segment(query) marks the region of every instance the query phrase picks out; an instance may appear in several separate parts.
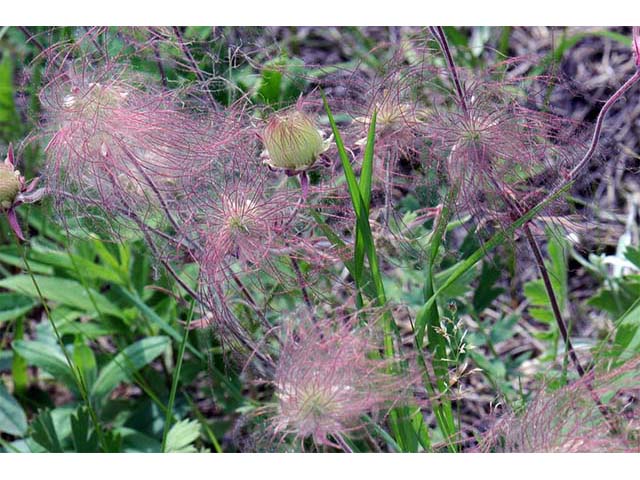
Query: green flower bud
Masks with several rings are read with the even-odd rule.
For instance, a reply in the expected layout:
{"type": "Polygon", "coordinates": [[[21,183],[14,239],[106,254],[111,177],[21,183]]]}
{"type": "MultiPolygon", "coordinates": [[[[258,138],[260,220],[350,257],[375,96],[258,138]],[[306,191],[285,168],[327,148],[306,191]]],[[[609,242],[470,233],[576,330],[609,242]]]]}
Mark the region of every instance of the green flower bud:
{"type": "Polygon", "coordinates": [[[274,168],[297,172],[306,170],[314,164],[320,154],[327,150],[328,142],[324,140],[314,121],[304,112],[297,110],[293,110],[282,114],[277,114],[272,117],[264,130],[263,141],[266,148],[267,157],[264,162],[274,168]]]}
{"type": "Polygon", "coordinates": [[[0,163],[0,207],[3,209],[9,209],[13,204],[20,191],[21,186],[19,178],[19,172],[12,167],[12,166],[5,163],[0,163]]]}

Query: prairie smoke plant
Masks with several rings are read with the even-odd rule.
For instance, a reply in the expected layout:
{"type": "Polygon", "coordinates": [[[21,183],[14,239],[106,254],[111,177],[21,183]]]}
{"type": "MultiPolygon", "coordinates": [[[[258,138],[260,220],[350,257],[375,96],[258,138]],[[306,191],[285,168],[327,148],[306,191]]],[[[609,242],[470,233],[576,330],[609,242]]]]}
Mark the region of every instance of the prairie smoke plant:
{"type": "Polygon", "coordinates": [[[415,172],[421,165],[421,158],[426,150],[425,146],[427,139],[424,133],[424,120],[427,115],[427,110],[423,102],[418,100],[418,90],[429,81],[428,71],[393,64],[388,67],[390,73],[384,76],[367,80],[359,79],[354,80],[354,89],[362,90],[360,98],[347,105],[348,110],[357,112],[349,129],[354,144],[360,151],[358,157],[362,160],[371,119],[376,112],[375,147],[373,166],[373,183],[374,191],[381,191],[384,196],[384,217],[388,221],[392,210],[393,197],[397,197],[416,184],[419,177],[415,172]]]}
{"type": "Polygon", "coordinates": [[[508,412],[487,432],[480,444],[480,450],[489,451],[553,453],[601,452],[640,452],[640,414],[637,407],[637,396],[640,391],[640,379],[638,375],[639,360],[634,359],[608,373],[591,373],[571,384],[555,391],[548,387],[541,389],[523,411],[508,412]],[[607,420],[601,413],[592,399],[594,391],[601,398],[606,400],[610,414],[607,420]]]}
{"type": "Polygon", "coordinates": [[[376,355],[380,346],[369,327],[358,326],[354,318],[335,317],[335,312],[327,317],[316,319],[306,319],[287,328],[275,375],[276,413],[272,421],[275,434],[292,436],[299,441],[309,438],[318,446],[325,445],[348,451],[345,439],[364,430],[366,426],[362,418],[364,414],[385,415],[391,407],[410,398],[414,384],[408,375],[401,374],[393,361],[381,359],[376,355]]]}
{"type": "Polygon", "coordinates": [[[175,230],[179,223],[173,216],[177,203],[184,191],[185,167],[195,162],[196,152],[204,137],[197,120],[179,111],[170,95],[152,90],[151,86],[127,80],[125,69],[91,72],[87,66],[84,71],[78,66],[53,78],[42,92],[41,97],[48,121],[47,128],[51,135],[46,151],[49,162],[48,169],[52,187],[67,205],[95,206],[108,217],[131,224],[132,217],[158,224],[170,223],[175,230]]]}
{"type": "Polygon", "coordinates": [[[428,134],[434,142],[434,151],[443,152],[446,156],[435,159],[443,165],[451,187],[457,191],[459,206],[477,215],[476,220],[492,219],[510,222],[519,211],[513,212],[514,203],[518,208],[533,205],[546,191],[545,182],[568,170],[575,159],[574,151],[579,144],[576,134],[577,125],[554,115],[533,110],[522,106],[523,96],[513,92],[518,88],[518,83],[508,81],[493,83],[478,80],[465,87],[463,94],[466,99],[464,110],[443,110],[442,106],[433,110],[428,120],[428,134]]]}

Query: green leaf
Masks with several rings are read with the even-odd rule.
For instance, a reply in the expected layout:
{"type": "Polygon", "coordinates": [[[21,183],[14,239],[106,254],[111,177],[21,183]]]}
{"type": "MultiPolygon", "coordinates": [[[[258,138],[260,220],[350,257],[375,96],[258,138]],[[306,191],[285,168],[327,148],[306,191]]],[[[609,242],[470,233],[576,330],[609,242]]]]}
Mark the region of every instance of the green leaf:
{"type": "Polygon", "coordinates": [[[90,416],[86,407],[80,407],[75,414],[72,414],[70,418],[71,428],[71,437],[75,452],[80,453],[99,453],[99,444],[97,435],[92,426],[90,416]]]}
{"type": "Polygon", "coordinates": [[[639,297],[623,316],[616,321],[617,329],[615,340],[616,351],[619,357],[627,358],[636,355],[640,352],[640,299],[639,297]]]}
{"type": "Polygon", "coordinates": [[[20,405],[6,389],[2,381],[0,381],[0,431],[8,434],[21,437],[25,434],[28,428],[26,414],[20,405]]]}
{"type": "MultiPolygon", "coordinates": [[[[16,267],[22,270],[27,270],[24,260],[18,252],[17,246],[10,246],[0,247],[0,262],[16,267]]],[[[29,265],[33,273],[48,275],[53,275],[54,271],[50,265],[46,265],[33,261],[29,261],[29,265]]]]}
{"type": "Polygon", "coordinates": [[[124,284],[122,277],[117,270],[97,264],[93,261],[78,255],[68,253],[47,248],[36,242],[32,242],[33,244],[29,254],[29,259],[33,259],[41,264],[64,269],[69,270],[74,274],[79,268],[83,275],[90,279],[100,280],[117,284],[124,284]]]}
{"type": "Polygon", "coordinates": [[[293,100],[299,96],[307,82],[303,74],[305,73],[303,60],[297,59],[290,59],[284,56],[270,61],[265,64],[262,70],[261,75],[257,84],[256,100],[272,105],[276,105],[288,100],[293,100]]]}
{"type": "Polygon", "coordinates": [[[147,337],[127,347],[109,362],[100,372],[91,390],[91,398],[104,399],[121,381],[132,381],[132,374],[150,363],[167,349],[170,344],[169,338],[165,336],[159,336],[155,337],[147,337]]]}
{"type": "Polygon", "coordinates": [[[200,437],[200,425],[198,421],[194,420],[183,420],[178,422],[172,427],[168,433],[165,450],[166,453],[192,453],[197,451],[193,444],[200,437]]]}
{"type": "Polygon", "coordinates": [[[640,269],[640,247],[635,248],[635,247],[628,245],[627,246],[625,250],[625,256],[627,260],[628,260],[640,269]]]}
{"type": "MultiPolygon", "coordinates": [[[[137,307],[139,311],[153,323],[157,325],[163,332],[167,334],[177,342],[181,341],[182,337],[175,328],[174,328],[165,320],[161,317],[150,307],[134,292],[133,293],[123,288],[116,290],[124,297],[137,307]]],[[[186,348],[199,359],[204,359],[203,354],[195,348],[192,344],[188,343],[186,348]]]]}
{"type": "Polygon", "coordinates": [[[524,289],[524,293],[531,305],[540,306],[544,306],[548,305],[548,296],[543,283],[541,280],[535,280],[529,282],[525,284],[524,289]]]}
{"type": "Polygon", "coordinates": [[[56,431],[50,411],[47,409],[40,412],[36,419],[31,423],[32,435],[32,439],[47,451],[53,453],[63,453],[63,450],[60,439],[56,431]]]}
{"type": "Polygon", "coordinates": [[[14,88],[13,84],[14,66],[10,56],[5,49],[2,61],[0,64],[0,135],[5,142],[8,142],[15,139],[21,135],[22,127],[20,117],[16,109],[14,98],[14,88]]]}
{"type": "MultiPolygon", "coordinates": [[[[44,298],[61,304],[73,307],[92,314],[107,314],[123,318],[124,314],[121,310],[100,293],[92,289],[87,289],[79,282],[65,278],[49,277],[38,275],[33,275],[44,298]],[[96,307],[101,311],[96,312],[96,307]]],[[[35,298],[39,298],[38,292],[31,277],[25,273],[6,278],[0,281],[1,287],[35,298]]]]}
{"type": "Polygon", "coordinates": [[[478,287],[474,293],[473,302],[473,306],[476,313],[480,313],[492,303],[498,296],[504,292],[504,289],[500,287],[494,287],[501,274],[501,267],[492,262],[484,262],[480,276],[478,287]]]}
{"type": "Polygon", "coordinates": [[[32,299],[23,295],[12,293],[0,293],[0,322],[14,319],[29,312],[37,303],[32,299]]]}
{"type": "Polygon", "coordinates": [[[17,340],[12,343],[13,349],[26,360],[28,364],[38,367],[52,375],[55,378],[63,383],[69,388],[73,390],[77,390],[77,384],[74,376],[63,353],[58,346],[38,341],[29,341],[17,340]]]}
{"type": "MultiPolygon", "coordinates": [[[[27,370],[28,366],[26,360],[14,351],[15,352],[7,352],[12,354],[11,372],[14,391],[16,395],[23,395],[26,393],[28,384],[29,383],[27,370]]],[[[19,316],[16,320],[13,335],[13,340],[15,341],[24,339],[25,331],[25,319],[19,316]]]]}
{"type": "Polygon", "coordinates": [[[284,62],[278,58],[277,60],[269,62],[264,66],[258,88],[257,94],[262,101],[269,104],[277,104],[281,98],[282,70],[284,67],[284,62]]]}
{"type": "Polygon", "coordinates": [[[134,429],[126,427],[120,427],[113,430],[119,443],[111,448],[115,451],[121,451],[127,453],[161,453],[161,446],[159,441],[134,429]]]}
{"type": "Polygon", "coordinates": [[[73,362],[81,375],[87,389],[88,391],[94,383],[97,375],[97,363],[92,349],[87,346],[79,336],[78,339],[74,345],[73,354],[73,362]]]}

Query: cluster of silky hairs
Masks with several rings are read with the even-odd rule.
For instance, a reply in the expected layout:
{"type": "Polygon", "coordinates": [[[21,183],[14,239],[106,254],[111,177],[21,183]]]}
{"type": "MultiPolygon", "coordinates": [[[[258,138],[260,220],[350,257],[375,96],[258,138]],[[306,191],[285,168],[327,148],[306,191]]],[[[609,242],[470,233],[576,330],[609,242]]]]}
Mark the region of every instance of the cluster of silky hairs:
{"type": "MultiPolygon", "coordinates": [[[[274,110],[252,104],[247,94],[225,107],[214,94],[224,81],[201,70],[180,28],[120,29],[116,34],[124,47],[121,53],[107,53],[104,45],[112,29],[88,29],[76,42],[41,49],[48,66],[40,95],[44,121],[38,139],[46,138],[45,185],[70,233],[97,232],[108,240],[143,239],[158,263],[196,304],[197,318],[190,327],[211,328],[228,352],[240,353],[246,366],[274,387],[274,405],[268,410],[270,436],[279,439],[311,440],[315,446],[350,451],[349,437],[367,432],[364,419],[397,417],[399,405],[425,407],[413,360],[425,365],[424,352],[403,348],[398,338],[392,354],[381,356],[388,338],[380,333],[380,318],[394,315],[394,308],[366,306],[343,266],[351,260],[355,221],[332,130],[320,121],[326,108],[347,114],[340,136],[356,172],[360,169],[372,120],[376,118],[372,197],[372,229],[376,240],[421,249],[414,230],[431,218],[435,228],[470,214],[473,225],[521,235],[539,268],[563,341],[582,383],[570,392],[586,392],[607,426],[614,417],[574,350],[546,268],[534,221],[542,209],[563,208],[562,196],[592,161],[608,109],[640,79],[635,73],[602,107],[589,142],[579,142],[581,126],[537,108],[535,96],[517,88],[525,80],[512,73],[513,60],[502,63],[492,72],[481,74],[456,67],[444,30],[431,27],[412,40],[413,63],[391,62],[385,74],[373,75],[357,68],[328,76],[293,103],[274,110]],[[441,203],[423,208],[410,224],[398,220],[395,201],[418,186],[426,186],[441,203]],[[272,297],[298,295],[301,305],[286,312],[272,307],[272,297]],[[174,85],[165,74],[167,63],[188,72],[194,80],[174,85]],[[135,56],[157,63],[157,76],[137,72],[129,60],[135,56]],[[185,265],[197,265],[197,276],[189,277],[182,274],[185,265]],[[423,60],[438,55],[444,68],[423,60]]],[[[634,53],[638,64],[638,31],[634,28],[634,53]]]]}

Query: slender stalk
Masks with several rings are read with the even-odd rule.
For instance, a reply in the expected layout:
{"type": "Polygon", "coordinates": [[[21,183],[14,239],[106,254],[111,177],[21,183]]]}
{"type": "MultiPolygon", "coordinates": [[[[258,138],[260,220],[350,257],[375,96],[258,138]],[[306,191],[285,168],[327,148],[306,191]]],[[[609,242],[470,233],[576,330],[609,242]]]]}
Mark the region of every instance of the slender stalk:
{"type": "Polygon", "coordinates": [[[164,88],[168,88],[168,82],[165,70],[163,65],[162,60],[159,49],[156,43],[157,42],[153,42],[152,47],[157,66],[161,79],[162,84],[164,88]]]}
{"type": "MultiPolygon", "coordinates": [[[[79,368],[73,362],[62,340],[62,337],[51,315],[47,302],[44,297],[36,280],[27,258],[25,251],[22,249],[23,262],[33,283],[44,310],[54,332],[55,336],[64,356],[68,366],[77,385],[81,396],[86,406],[97,435],[99,444],[105,452],[107,451],[104,439],[104,433],[94,408],[89,397],[88,389],[83,375],[79,368]]],[[[21,248],[20,242],[16,239],[19,248],[21,248]]]]}
{"type": "Polygon", "coordinates": [[[46,50],[46,49],[35,36],[27,27],[23,26],[18,26],[17,28],[24,34],[27,38],[26,37],[27,42],[33,43],[43,54],[46,50]]]}
{"type": "Polygon", "coordinates": [[[451,78],[454,84],[461,107],[466,116],[469,112],[464,93],[457,71],[456,67],[444,30],[440,27],[429,27],[429,29],[439,44],[444,55],[451,78]]]}
{"type": "Polygon", "coordinates": [[[303,299],[308,309],[311,316],[313,317],[313,305],[310,299],[307,288],[304,284],[304,280],[302,274],[298,261],[291,255],[290,259],[303,297],[303,299]]]}
{"type": "MultiPolygon", "coordinates": [[[[545,265],[541,250],[528,224],[523,227],[526,237],[530,247],[534,255],[538,269],[542,277],[543,283],[549,299],[553,314],[564,342],[565,347],[574,366],[580,377],[584,377],[587,373],[578,358],[572,343],[558,303],[548,271],[545,265]]],[[[611,431],[616,431],[617,429],[611,417],[610,411],[602,402],[599,396],[595,391],[590,381],[585,384],[592,398],[598,409],[604,417],[608,424],[611,431]]]]}
{"type": "MultiPolygon", "coordinates": [[[[206,82],[206,79],[203,74],[186,43],[179,28],[174,25],[173,30],[178,40],[179,45],[181,49],[187,58],[189,63],[197,77],[199,81],[203,83],[203,89],[206,82]]],[[[210,102],[214,110],[218,110],[218,104],[209,89],[205,89],[210,102]]]]}
{"type": "Polygon", "coordinates": [[[528,243],[533,254],[539,271],[543,281],[544,286],[548,296],[553,314],[571,360],[580,376],[583,377],[586,373],[578,358],[569,336],[567,327],[562,315],[560,307],[556,296],[554,292],[552,283],[547,269],[545,265],[542,253],[538,243],[532,233],[528,224],[523,227],[528,243]]]}
{"type": "Polygon", "coordinates": [[[161,448],[163,454],[166,450],[166,444],[169,430],[173,416],[173,408],[175,401],[177,389],[179,382],[182,365],[186,348],[189,330],[193,315],[195,299],[193,297],[192,299],[184,330],[183,338],[179,347],[178,357],[172,381],[171,389],[165,418],[161,448]]]}

